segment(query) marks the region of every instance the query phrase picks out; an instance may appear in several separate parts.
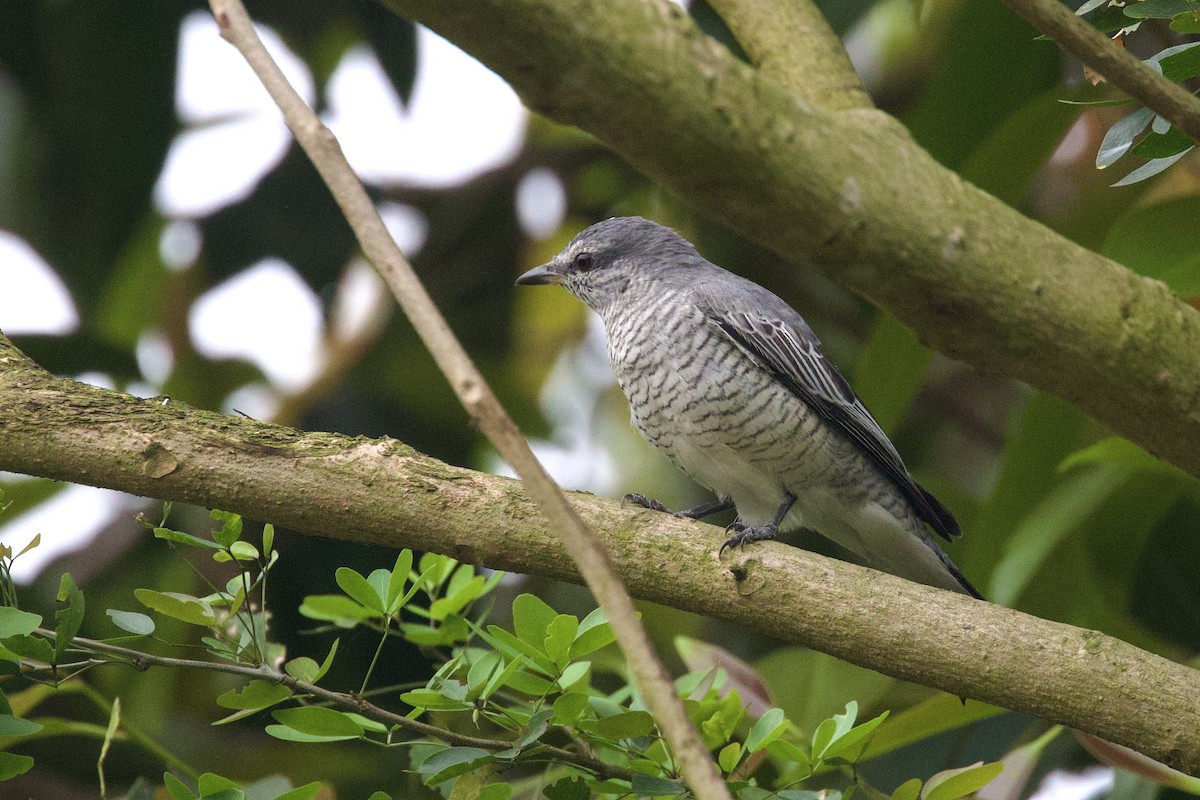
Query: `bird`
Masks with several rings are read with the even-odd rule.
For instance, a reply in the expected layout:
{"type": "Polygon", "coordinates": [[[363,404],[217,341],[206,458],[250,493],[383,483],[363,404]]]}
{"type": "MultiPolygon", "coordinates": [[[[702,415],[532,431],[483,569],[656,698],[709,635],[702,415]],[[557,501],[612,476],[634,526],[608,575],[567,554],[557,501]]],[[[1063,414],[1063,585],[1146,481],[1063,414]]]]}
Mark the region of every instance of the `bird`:
{"type": "Polygon", "coordinates": [[[692,243],[672,229],[642,217],[610,217],[579,232],[555,258],[519,276],[517,285],[559,284],[599,315],[606,331],[611,370],[629,402],[632,426],[682,471],[714,493],[716,500],[673,513],[660,502],[638,494],[625,495],[624,502],[695,519],[735,508],[737,515],[718,554],[798,528],[814,530],[862,559],[870,567],[943,589],[983,598],[930,535],[931,530],[950,542],[962,534],[954,515],[913,478],[885,433],[822,349],[820,342],[801,315],[774,293],[703,258],[692,243]]]}

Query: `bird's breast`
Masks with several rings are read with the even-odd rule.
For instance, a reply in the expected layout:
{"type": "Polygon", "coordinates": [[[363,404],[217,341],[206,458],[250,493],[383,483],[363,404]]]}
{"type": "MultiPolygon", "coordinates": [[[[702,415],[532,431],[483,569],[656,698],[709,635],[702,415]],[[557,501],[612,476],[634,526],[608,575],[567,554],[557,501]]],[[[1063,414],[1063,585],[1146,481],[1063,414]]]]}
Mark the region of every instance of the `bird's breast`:
{"type": "Polygon", "coordinates": [[[632,422],[643,436],[698,482],[738,503],[739,509],[757,494],[765,505],[776,503],[788,476],[818,477],[829,470],[832,454],[828,452],[827,432],[815,413],[708,320],[701,309],[660,296],[606,319],[613,372],[629,401],[632,422]]]}

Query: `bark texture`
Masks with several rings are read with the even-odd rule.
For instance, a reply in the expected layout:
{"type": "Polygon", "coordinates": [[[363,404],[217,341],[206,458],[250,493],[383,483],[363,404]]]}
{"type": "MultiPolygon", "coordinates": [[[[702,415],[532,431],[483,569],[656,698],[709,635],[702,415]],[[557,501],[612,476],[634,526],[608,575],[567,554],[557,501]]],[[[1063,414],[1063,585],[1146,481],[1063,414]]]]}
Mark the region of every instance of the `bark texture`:
{"type": "Polygon", "coordinates": [[[1007,374],[1076,403],[1099,420],[1172,463],[1200,476],[1200,315],[1159,282],[1143,278],[1057,234],[959,178],[918,147],[894,118],[867,108],[832,109],[809,104],[699,31],[684,10],[664,0],[519,0],[382,0],[388,7],[439,32],[502,75],[534,110],[592,133],[645,173],[683,195],[703,212],[795,261],[811,264],[888,309],[917,332],[922,341],[985,372],[1007,374]]]}
{"type": "MultiPolygon", "coordinates": [[[[629,589],[637,597],[736,622],[784,640],[803,644],[889,675],[1042,717],[1132,748],[1190,774],[1200,774],[1200,672],[1099,633],[1049,621],[775,543],[762,543],[723,559],[716,554],[724,536],[722,529],[653,512],[621,510],[614,502],[572,492],[573,508],[600,534],[629,589]]],[[[563,549],[517,481],[447,465],[394,440],[312,433],[194,409],[159,397],[146,400],[53,377],[28,360],[0,334],[0,469],[229,510],[316,536],[441,552],[474,564],[577,582],[581,580],[563,549]]]]}

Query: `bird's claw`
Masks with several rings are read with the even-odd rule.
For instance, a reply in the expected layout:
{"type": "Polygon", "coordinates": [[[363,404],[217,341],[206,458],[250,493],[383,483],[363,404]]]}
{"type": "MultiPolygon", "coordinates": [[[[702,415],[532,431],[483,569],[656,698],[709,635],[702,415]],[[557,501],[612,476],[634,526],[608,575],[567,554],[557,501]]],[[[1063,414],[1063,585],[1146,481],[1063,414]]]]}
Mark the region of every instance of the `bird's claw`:
{"type": "Polygon", "coordinates": [[[726,532],[733,532],[722,545],[718,553],[719,558],[723,554],[726,548],[737,548],[756,541],[771,540],[776,537],[778,530],[777,526],[771,522],[763,526],[753,527],[739,521],[735,521],[726,527],[726,532]]]}
{"type": "Polygon", "coordinates": [[[628,493],[622,497],[621,503],[623,507],[630,504],[638,506],[655,511],[672,514],[675,513],[663,505],[660,501],[648,498],[641,494],[637,493],[628,493]]]}

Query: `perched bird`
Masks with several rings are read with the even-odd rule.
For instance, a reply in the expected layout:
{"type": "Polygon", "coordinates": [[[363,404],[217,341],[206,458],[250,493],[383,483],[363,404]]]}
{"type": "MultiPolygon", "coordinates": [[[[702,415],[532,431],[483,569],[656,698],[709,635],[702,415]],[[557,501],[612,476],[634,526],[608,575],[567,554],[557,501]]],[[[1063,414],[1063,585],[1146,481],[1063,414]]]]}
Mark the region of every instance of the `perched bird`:
{"type": "MultiPolygon", "coordinates": [[[[933,586],[981,597],[930,536],[926,526],[949,540],[961,534],[952,514],[912,478],[891,442],[836,368],[824,356],[819,341],[801,316],[775,294],[702,258],[692,244],[671,229],[637,216],[605,220],[582,231],[551,261],[520,276],[518,285],[559,283],[603,318],[612,369],[629,402],[633,427],[688,475],[714,492],[718,500],[678,513],[695,519],[735,507],[738,519],[727,529],[733,533],[720,549],[776,537],[778,531],[806,526],[862,557],[869,566],[933,586]]],[[[668,511],[660,502],[629,494],[624,499],[658,511],[668,511]]]]}

